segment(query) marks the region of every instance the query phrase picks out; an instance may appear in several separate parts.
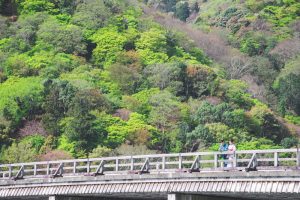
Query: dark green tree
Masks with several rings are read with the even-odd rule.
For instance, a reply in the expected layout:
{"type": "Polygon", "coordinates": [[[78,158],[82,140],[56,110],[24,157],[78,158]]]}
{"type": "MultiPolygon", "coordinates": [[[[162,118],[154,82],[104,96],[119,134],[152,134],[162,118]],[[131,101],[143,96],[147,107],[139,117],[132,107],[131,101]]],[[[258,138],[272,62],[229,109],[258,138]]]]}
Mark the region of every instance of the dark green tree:
{"type": "Polygon", "coordinates": [[[186,21],[186,20],[190,15],[189,5],[188,2],[184,1],[179,1],[176,5],[176,7],[175,16],[181,20],[182,21],[186,21]]]}
{"type": "Polygon", "coordinates": [[[76,90],[71,84],[66,81],[55,81],[49,80],[44,83],[45,89],[44,91],[45,99],[43,106],[44,113],[42,119],[44,126],[48,132],[56,136],[58,136],[60,133],[59,123],[62,118],[66,115],[70,107],[70,105],[75,95],[76,90]]]}
{"type": "Polygon", "coordinates": [[[294,60],[288,63],[282,71],[278,77],[274,84],[274,88],[275,88],[279,97],[279,102],[280,110],[283,115],[285,115],[287,111],[292,111],[299,115],[300,113],[300,100],[299,102],[300,96],[300,74],[299,65],[300,57],[299,57],[294,60]]]}
{"type": "Polygon", "coordinates": [[[42,43],[51,45],[56,51],[61,52],[78,55],[84,55],[86,52],[86,44],[83,37],[83,33],[81,28],[75,25],[64,25],[60,24],[57,20],[50,18],[49,20],[42,24],[37,34],[39,42],[43,42],[42,43]]]}
{"type": "Polygon", "coordinates": [[[96,30],[102,27],[106,24],[108,19],[110,18],[111,14],[110,10],[106,7],[103,0],[91,0],[89,1],[82,1],[84,2],[78,4],[72,18],[72,22],[77,25],[89,30],[96,30]]]}
{"type": "Polygon", "coordinates": [[[75,146],[78,151],[83,151],[88,154],[90,152],[102,141],[103,142],[104,137],[103,132],[99,131],[99,127],[95,124],[96,116],[91,113],[92,110],[105,111],[110,110],[110,105],[104,95],[99,92],[101,91],[94,89],[86,90],[78,91],[75,96],[71,104],[71,107],[68,113],[68,117],[62,120],[61,124],[63,132],[68,138],[71,142],[75,142],[75,146]]]}
{"type": "Polygon", "coordinates": [[[176,10],[176,6],[177,0],[164,0],[165,8],[166,12],[174,12],[176,10]]]}
{"type": "Polygon", "coordinates": [[[190,7],[191,7],[190,10],[191,8],[191,12],[196,12],[197,14],[200,10],[199,4],[198,1],[196,1],[192,3],[190,7]]]}

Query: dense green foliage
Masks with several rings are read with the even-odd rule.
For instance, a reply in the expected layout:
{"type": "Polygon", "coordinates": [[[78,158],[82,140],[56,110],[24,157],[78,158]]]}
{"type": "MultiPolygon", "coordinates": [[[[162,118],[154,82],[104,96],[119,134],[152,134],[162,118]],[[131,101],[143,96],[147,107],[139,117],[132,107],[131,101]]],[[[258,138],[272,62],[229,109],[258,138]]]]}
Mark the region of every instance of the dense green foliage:
{"type": "MultiPolygon", "coordinates": [[[[188,39],[178,33],[167,30],[149,19],[142,16],[142,11],[123,0],[84,0],[80,1],[62,0],[17,0],[14,5],[5,5],[0,0],[0,6],[14,6],[18,19],[12,20],[8,17],[0,16],[0,162],[22,162],[36,160],[107,156],[112,154],[196,151],[198,149],[214,149],[220,140],[236,139],[239,149],[293,147],[298,143],[267,105],[249,94],[247,84],[241,80],[227,79],[223,72],[203,51],[192,44],[187,44],[188,39]]],[[[270,81],[270,88],[278,95],[281,111],[290,122],[299,123],[300,104],[299,59],[289,62],[279,74],[274,83],[270,81]]],[[[267,56],[279,40],[279,35],[268,37],[260,31],[249,31],[238,39],[240,50],[252,56],[267,56]]],[[[285,19],[273,25],[280,28],[298,18],[298,4],[284,0],[282,4],[254,6],[251,1],[247,1],[248,10],[259,10],[261,15],[272,23],[280,13],[285,19]]],[[[168,12],[173,12],[181,21],[186,21],[191,13],[201,12],[201,3],[170,0],[164,0],[160,6],[168,12]]],[[[227,27],[227,21],[233,16],[254,17],[238,9],[230,9],[221,14],[223,19],[221,26],[227,27]]],[[[244,24],[231,28],[235,34],[244,24]]],[[[156,4],[149,0],[147,4],[156,4]]]]}

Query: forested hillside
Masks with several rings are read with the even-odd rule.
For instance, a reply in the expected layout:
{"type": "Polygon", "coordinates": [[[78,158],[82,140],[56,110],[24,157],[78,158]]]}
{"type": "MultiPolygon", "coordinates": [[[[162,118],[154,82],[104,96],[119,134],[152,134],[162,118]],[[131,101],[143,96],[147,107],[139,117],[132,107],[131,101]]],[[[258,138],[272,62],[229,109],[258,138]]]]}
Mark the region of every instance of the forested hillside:
{"type": "Polygon", "coordinates": [[[297,145],[297,137],[294,131],[286,122],[300,124],[299,23],[299,4],[292,0],[275,1],[279,3],[270,5],[262,1],[222,1],[214,0],[186,2],[170,1],[144,1],[148,6],[166,12],[172,12],[175,17],[194,24],[208,35],[215,35],[217,30],[222,30],[224,39],[229,48],[235,49],[234,60],[230,59],[231,66],[221,61],[212,52],[200,47],[186,35],[159,24],[140,7],[131,1],[117,0],[0,0],[0,163],[59,159],[131,154],[141,154],[167,152],[185,152],[201,150],[215,150],[221,140],[235,139],[238,149],[290,148],[297,145]],[[248,79],[265,90],[260,95],[252,94],[248,79]]]}

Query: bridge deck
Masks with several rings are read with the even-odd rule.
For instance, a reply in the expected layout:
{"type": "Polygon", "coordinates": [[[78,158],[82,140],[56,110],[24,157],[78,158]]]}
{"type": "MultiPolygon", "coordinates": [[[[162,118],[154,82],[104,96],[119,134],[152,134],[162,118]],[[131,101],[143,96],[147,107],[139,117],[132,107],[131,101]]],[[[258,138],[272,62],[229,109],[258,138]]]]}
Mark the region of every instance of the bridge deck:
{"type": "Polygon", "coordinates": [[[252,172],[242,172],[237,171],[233,172],[203,173],[180,173],[158,174],[147,174],[139,175],[135,174],[127,175],[112,175],[94,177],[88,176],[61,177],[54,179],[50,178],[46,179],[42,178],[18,180],[19,181],[7,180],[0,181],[0,199],[5,198],[10,199],[13,197],[39,197],[55,195],[64,196],[87,196],[132,198],[155,199],[166,199],[169,193],[175,193],[225,196],[232,197],[241,197],[266,199],[270,198],[275,199],[287,198],[294,199],[300,199],[299,195],[300,191],[300,175],[299,171],[276,171],[268,172],[264,171],[252,172]]]}

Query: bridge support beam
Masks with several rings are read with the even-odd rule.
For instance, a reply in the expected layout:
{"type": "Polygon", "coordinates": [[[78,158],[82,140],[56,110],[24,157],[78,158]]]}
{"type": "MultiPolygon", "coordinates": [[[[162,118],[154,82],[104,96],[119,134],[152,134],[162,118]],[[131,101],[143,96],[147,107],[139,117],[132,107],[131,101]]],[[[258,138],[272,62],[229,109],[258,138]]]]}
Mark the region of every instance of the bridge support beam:
{"type": "Polygon", "coordinates": [[[94,197],[77,197],[73,196],[75,197],[61,196],[50,196],[48,200],[98,200],[102,199],[100,200],[105,200],[105,198],[102,198],[98,197],[100,198],[94,197]]]}
{"type": "MultiPolygon", "coordinates": [[[[238,200],[237,198],[222,197],[216,196],[212,196],[214,197],[210,196],[196,195],[182,194],[168,194],[168,200],[238,200]]],[[[239,198],[239,200],[242,200],[240,198],[239,198]]]]}

